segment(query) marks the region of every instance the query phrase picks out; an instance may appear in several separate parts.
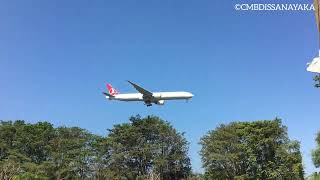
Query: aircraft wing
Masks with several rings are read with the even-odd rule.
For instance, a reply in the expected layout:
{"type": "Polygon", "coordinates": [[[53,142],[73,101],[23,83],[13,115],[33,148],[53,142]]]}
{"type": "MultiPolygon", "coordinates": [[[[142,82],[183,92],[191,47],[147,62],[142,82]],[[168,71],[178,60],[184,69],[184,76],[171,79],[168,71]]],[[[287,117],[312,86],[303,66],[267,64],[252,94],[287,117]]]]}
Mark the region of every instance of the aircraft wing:
{"type": "Polygon", "coordinates": [[[150,98],[154,97],[153,96],[153,94],[149,91],[143,88],[136,84],[129,81],[128,81],[136,90],[142,94],[143,94],[143,96],[150,98]]]}

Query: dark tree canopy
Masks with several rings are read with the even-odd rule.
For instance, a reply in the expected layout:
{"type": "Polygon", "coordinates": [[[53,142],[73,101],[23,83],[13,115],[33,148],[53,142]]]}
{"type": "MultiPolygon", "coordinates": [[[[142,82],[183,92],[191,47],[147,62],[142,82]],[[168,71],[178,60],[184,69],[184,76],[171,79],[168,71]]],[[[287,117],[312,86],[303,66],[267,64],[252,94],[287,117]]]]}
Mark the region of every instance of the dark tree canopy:
{"type": "Polygon", "coordinates": [[[290,141],[287,135],[287,128],[281,124],[281,120],[277,119],[270,121],[242,122],[234,122],[227,125],[220,125],[219,127],[205,135],[201,140],[202,149],[200,153],[202,157],[203,165],[205,172],[205,177],[208,179],[303,179],[303,168],[299,142],[295,141],[290,141]]]}
{"type": "Polygon", "coordinates": [[[110,171],[109,173],[113,174],[115,178],[125,177],[131,179],[141,178],[144,179],[152,173],[159,176],[162,179],[168,180],[181,179],[187,177],[190,173],[191,169],[190,164],[190,160],[187,155],[188,151],[188,143],[181,133],[177,132],[169,123],[164,121],[157,117],[152,116],[148,116],[144,119],[139,116],[129,118],[131,122],[119,125],[115,125],[114,128],[109,130],[109,134],[105,141],[105,148],[107,156],[104,164],[108,165],[105,169],[110,171]]]}
{"type": "Polygon", "coordinates": [[[316,75],[314,78],[315,82],[316,82],[315,87],[320,88],[320,75],[316,75]]]}
{"type": "Polygon", "coordinates": [[[78,128],[65,128],[67,127],[54,128],[51,123],[41,122],[34,124],[27,124],[21,120],[13,122],[9,121],[0,123],[0,179],[10,179],[9,177],[15,177],[15,179],[71,179],[78,178],[82,179],[92,177],[94,174],[94,163],[96,156],[97,158],[95,144],[102,138],[91,134],[85,130],[78,128]]]}
{"type": "MultiPolygon", "coordinates": [[[[191,173],[190,160],[188,156],[188,144],[183,133],[180,133],[167,122],[157,117],[149,116],[143,118],[136,116],[130,118],[128,123],[116,125],[111,129],[109,129],[106,137],[94,135],[83,129],[75,127],[70,128],[62,127],[55,128],[52,124],[45,122],[39,122],[35,124],[30,124],[19,120],[14,122],[0,121],[0,179],[102,179],[159,179],[163,180],[190,179],[202,179],[203,176],[191,173]]],[[[303,172],[301,160],[300,146],[298,142],[289,140],[286,127],[282,125],[280,119],[270,121],[242,122],[234,122],[227,125],[222,125],[210,132],[201,139],[202,148],[201,152],[206,179],[303,179],[303,172]]],[[[320,166],[319,146],[313,153],[313,159],[316,166],[320,166]]],[[[316,140],[320,145],[320,134],[316,140]]]]}
{"type": "Polygon", "coordinates": [[[14,122],[8,121],[0,121],[0,179],[47,179],[129,179],[157,177],[170,180],[186,178],[190,173],[190,160],[187,155],[188,149],[188,144],[182,133],[177,132],[169,123],[162,120],[157,117],[150,116],[143,118],[138,116],[130,118],[130,123],[115,125],[113,129],[110,129],[107,137],[96,136],[83,129],[75,127],[70,128],[64,127],[54,128],[51,123],[41,122],[32,125],[19,120],[14,122]]]}

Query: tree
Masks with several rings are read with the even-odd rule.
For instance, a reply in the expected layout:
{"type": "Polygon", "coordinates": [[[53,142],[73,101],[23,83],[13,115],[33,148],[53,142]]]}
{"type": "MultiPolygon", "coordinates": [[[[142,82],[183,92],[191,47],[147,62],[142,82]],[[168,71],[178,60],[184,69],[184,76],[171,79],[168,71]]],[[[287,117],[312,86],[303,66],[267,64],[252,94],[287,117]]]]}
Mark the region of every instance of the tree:
{"type": "Polygon", "coordinates": [[[141,118],[140,116],[130,117],[130,123],[126,123],[114,126],[112,130],[111,128],[107,137],[104,142],[104,149],[105,147],[104,158],[105,170],[114,177],[114,179],[124,177],[130,179],[134,179],[138,178],[145,179],[151,174],[155,175],[159,174],[160,179],[166,179],[170,180],[181,179],[186,177],[191,173],[190,160],[187,155],[188,151],[188,143],[183,136],[184,134],[178,132],[168,123],[155,116],[148,116],[145,118],[141,118]]]}
{"type": "Polygon", "coordinates": [[[315,150],[313,150],[312,154],[312,158],[313,162],[317,169],[318,168],[320,167],[320,133],[319,131],[316,138],[317,146],[315,150]]]}
{"type": "Polygon", "coordinates": [[[14,162],[8,161],[4,162],[1,162],[0,165],[0,179],[3,180],[10,180],[14,178],[17,174],[21,173],[21,170],[20,165],[14,162]]]}
{"type": "Polygon", "coordinates": [[[303,179],[303,168],[299,142],[295,141],[290,141],[287,135],[287,128],[281,124],[281,119],[276,119],[271,121],[241,122],[234,122],[227,125],[222,124],[217,128],[209,132],[205,136],[201,138],[201,142],[202,148],[200,153],[202,157],[203,165],[205,172],[205,177],[208,179],[303,179]]]}
{"type": "Polygon", "coordinates": [[[182,133],[178,133],[170,124],[156,117],[149,117],[142,119],[138,116],[130,118],[130,123],[126,123],[121,125],[115,125],[107,137],[96,136],[83,129],[75,127],[70,128],[64,127],[54,128],[51,123],[43,122],[39,122],[35,124],[30,124],[20,120],[14,122],[10,121],[0,121],[0,179],[119,179],[125,177],[128,179],[162,178],[160,179],[180,179],[188,176],[191,170],[190,165],[190,161],[187,156],[188,144],[182,133]]]}
{"type": "Polygon", "coordinates": [[[77,128],[76,127],[72,128],[63,127],[55,128],[50,123],[44,122],[39,122],[35,124],[27,124],[23,121],[18,120],[14,122],[10,121],[2,121],[0,124],[0,179],[4,179],[4,175],[8,180],[13,178],[18,179],[83,179],[93,177],[94,173],[94,168],[96,164],[98,155],[97,147],[98,141],[103,138],[90,133],[83,129],[77,128]]]}
{"type": "Polygon", "coordinates": [[[306,180],[320,180],[320,174],[316,172],[314,172],[314,173],[307,177],[306,180]]]}
{"type": "Polygon", "coordinates": [[[320,88],[320,75],[316,75],[314,78],[315,83],[316,81],[315,87],[320,88]]]}
{"type": "Polygon", "coordinates": [[[50,143],[51,153],[51,164],[49,161],[48,166],[56,171],[55,173],[50,175],[56,177],[57,179],[64,178],[78,177],[82,179],[88,177],[92,177],[94,172],[93,167],[95,164],[97,156],[97,150],[94,145],[101,137],[92,134],[83,129],[75,127],[72,128],[60,127],[56,129],[56,134],[57,138],[53,139],[50,143]]]}

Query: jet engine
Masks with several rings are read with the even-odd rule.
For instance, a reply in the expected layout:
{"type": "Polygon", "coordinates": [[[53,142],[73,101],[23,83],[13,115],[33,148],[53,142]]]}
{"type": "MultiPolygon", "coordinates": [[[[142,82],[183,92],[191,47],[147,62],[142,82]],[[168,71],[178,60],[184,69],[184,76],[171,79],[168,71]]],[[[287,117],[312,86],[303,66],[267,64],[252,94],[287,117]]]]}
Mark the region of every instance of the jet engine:
{"type": "Polygon", "coordinates": [[[164,100],[160,100],[158,101],[154,104],[160,105],[164,105],[165,101],[164,100]]]}

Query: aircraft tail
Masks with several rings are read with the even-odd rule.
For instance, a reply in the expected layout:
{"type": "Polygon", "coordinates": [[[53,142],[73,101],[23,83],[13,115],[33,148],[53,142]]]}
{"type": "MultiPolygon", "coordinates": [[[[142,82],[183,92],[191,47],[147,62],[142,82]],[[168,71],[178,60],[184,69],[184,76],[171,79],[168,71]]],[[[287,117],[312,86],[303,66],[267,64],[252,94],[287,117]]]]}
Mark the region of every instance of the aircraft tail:
{"type": "Polygon", "coordinates": [[[113,88],[111,84],[107,84],[107,88],[110,95],[113,96],[119,94],[117,90],[113,88]]]}

